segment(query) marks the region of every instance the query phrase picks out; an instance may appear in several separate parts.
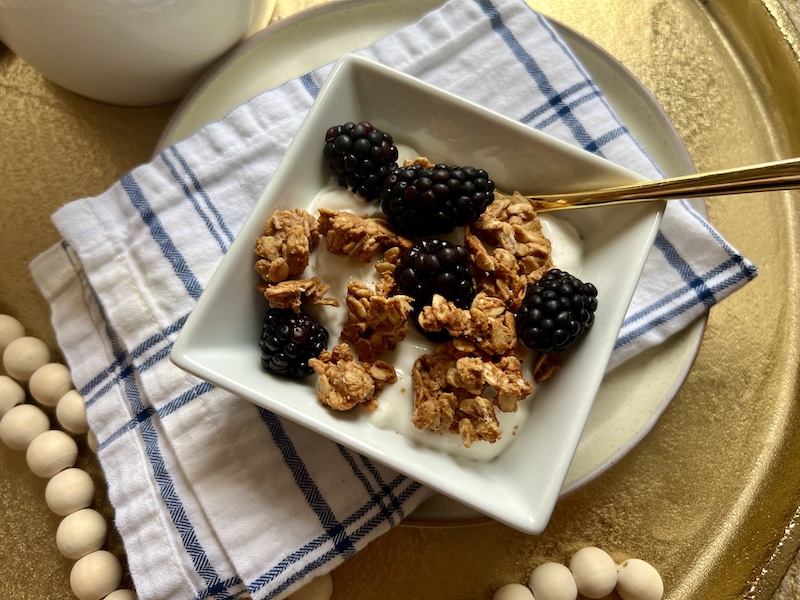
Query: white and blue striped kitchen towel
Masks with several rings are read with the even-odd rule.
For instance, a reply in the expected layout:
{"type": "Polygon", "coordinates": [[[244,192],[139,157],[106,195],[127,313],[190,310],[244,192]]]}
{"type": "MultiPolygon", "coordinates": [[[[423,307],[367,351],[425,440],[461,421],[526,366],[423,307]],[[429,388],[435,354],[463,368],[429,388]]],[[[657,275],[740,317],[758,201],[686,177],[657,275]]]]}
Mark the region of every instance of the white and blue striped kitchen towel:
{"type": "MultiPolygon", "coordinates": [[[[58,340],[87,405],[90,424],[99,441],[99,453],[133,579],[140,599],[274,598],[287,594],[311,577],[332,569],[409,514],[430,492],[415,482],[174,368],[168,358],[173,341],[272,173],[329,70],[328,66],[260,95],[133,171],[102,195],[72,202],[55,213],[54,220],[65,241],[33,261],[31,271],[50,303],[58,340]]],[[[606,102],[548,23],[521,0],[453,0],[420,21],[363,50],[362,54],[492,108],[648,176],[657,178],[658,172],[610,110],[606,102]]],[[[756,275],[756,269],[724,241],[697,213],[677,202],[670,205],[615,355],[618,361],[669,336],[756,275]]]]}

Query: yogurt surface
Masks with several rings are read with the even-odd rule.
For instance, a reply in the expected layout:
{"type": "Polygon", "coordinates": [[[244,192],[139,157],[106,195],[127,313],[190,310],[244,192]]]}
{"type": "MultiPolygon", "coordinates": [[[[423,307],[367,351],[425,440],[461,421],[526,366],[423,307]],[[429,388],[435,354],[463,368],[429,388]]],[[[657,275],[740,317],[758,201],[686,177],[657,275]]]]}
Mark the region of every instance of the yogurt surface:
{"type": "MultiPolygon", "coordinates": [[[[438,345],[424,336],[412,325],[405,339],[393,350],[385,353],[379,357],[395,367],[398,379],[396,383],[385,386],[377,399],[379,407],[371,412],[358,407],[359,416],[372,426],[394,431],[422,445],[462,458],[484,461],[493,459],[512,443],[518,429],[522,427],[529,416],[531,404],[535,401],[536,385],[528,397],[518,403],[516,412],[507,413],[495,410],[503,436],[493,444],[479,439],[468,448],[463,445],[460,434],[416,429],[411,420],[414,408],[414,394],[411,373],[416,359],[423,354],[434,354],[438,345]]],[[[368,264],[353,258],[343,257],[329,253],[323,240],[312,254],[306,276],[316,276],[331,287],[327,295],[336,298],[340,302],[340,307],[316,306],[309,307],[308,312],[329,330],[332,345],[338,344],[338,335],[348,320],[348,312],[345,302],[348,282],[355,279],[373,286],[379,278],[373,263],[368,264]]],[[[581,240],[573,228],[565,221],[549,214],[539,216],[545,235],[551,240],[553,261],[558,268],[577,274],[580,270],[583,252],[581,240]]],[[[383,217],[379,201],[366,202],[333,181],[320,192],[306,211],[318,218],[320,208],[350,212],[362,217],[383,217]]],[[[456,243],[463,243],[463,235],[458,231],[444,237],[456,243]]],[[[532,366],[530,356],[523,366],[523,373],[529,381],[532,366]]]]}

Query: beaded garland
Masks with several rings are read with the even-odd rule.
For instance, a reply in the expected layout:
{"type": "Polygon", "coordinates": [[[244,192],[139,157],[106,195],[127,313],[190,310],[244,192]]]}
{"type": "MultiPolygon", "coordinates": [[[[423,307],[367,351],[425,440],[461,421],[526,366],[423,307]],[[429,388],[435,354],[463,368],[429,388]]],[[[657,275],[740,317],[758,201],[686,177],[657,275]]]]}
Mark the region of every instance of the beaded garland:
{"type": "Polygon", "coordinates": [[[70,586],[74,595],[80,600],[136,600],[135,591],[119,588],[122,578],[122,565],[116,556],[103,548],[106,541],[108,526],[102,514],[90,507],[95,497],[95,485],[87,471],[74,467],[78,457],[78,447],[73,435],[88,433],[85,406],[82,397],[73,387],[69,371],[63,364],[52,362],[48,347],[38,338],[25,335],[24,328],[15,318],[0,314],[0,355],[7,375],[0,375],[0,438],[9,448],[26,452],[26,462],[35,475],[48,479],[45,495],[46,504],[56,514],[63,517],[56,533],[56,545],[63,556],[74,561],[70,574],[70,586]],[[50,416],[43,409],[54,410],[60,429],[50,429],[50,416]],[[26,386],[35,403],[27,403],[26,386]]]}
{"type": "Polygon", "coordinates": [[[553,562],[546,562],[536,567],[530,575],[527,585],[512,583],[503,586],[494,593],[492,600],[576,600],[579,596],[593,600],[605,598],[615,590],[622,600],[661,600],[663,596],[663,582],[657,570],[651,564],[639,559],[628,559],[617,565],[611,556],[601,549],[593,546],[587,546],[577,551],[569,561],[569,566],[553,562]]]}
{"type": "MultiPolygon", "coordinates": [[[[33,473],[49,480],[45,492],[46,504],[56,514],[63,517],[56,533],[56,545],[63,556],[74,561],[70,575],[70,586],[78,600],[136,600],[135,591],[119,588],[122,578],[122,565],[115,555],[104,549],[108,527],[103,515],[90,507],[94,499],[95,487],[90,475],[76,466],[78,447],[72,436],[86,434],[89,447],[97,452],[97,439],[88,427],[83,399],[73,387],[69,371],[63,364],[51,362],[50,351],[40,339],[25,335],[24,327],[14,317],[0,314],[0,355],[4,369],[10,376],[0,375],[0,439],[10,448],[26,452],[26,462],[33,473]],[[56,419],[63,430],[50,428],[50,418],[40,406],[54,410],[56,419]],[[26,403],[25,385],[36,403],[26,403]]],[[[644,560],[632,558],[617,565],[608,553],[590,545],[577,551],[567,566],[553,562],[540,563],[532,572],[526,585],[515,583],[506,584],[494,592],[491,600],[576,600],[579,595],[591,599],[604,598],[615,590],[622,600],[662,600],[664,583],[656,569],[644,560]]],[[[286,600],[329,600],[334,592],[331,574],[326,572],[289,596],[286,600]]]]}

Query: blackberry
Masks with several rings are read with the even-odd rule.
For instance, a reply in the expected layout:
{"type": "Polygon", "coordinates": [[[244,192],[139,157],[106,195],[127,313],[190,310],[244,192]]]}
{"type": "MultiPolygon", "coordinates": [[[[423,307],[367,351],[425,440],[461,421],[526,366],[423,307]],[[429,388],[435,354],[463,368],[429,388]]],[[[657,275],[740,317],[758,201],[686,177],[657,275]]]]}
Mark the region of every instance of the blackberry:
{"type": "Polygon", "coordinates": [[[264,368],[277,375],[295,379],[299,379],[311,374],[313,370],[308,364],[308,360],[319,356],[326,347],[329,335],[327,329],[305,314],[296,314],[292,310],[272,308],[267,311],[262,323],[262,331],[259,344],[261,352],[261,363],[264,368]]]}
{"type": "Polygon", "coordinates": [[[533,350],[543,353],[562,352],[574,343],[594,323],[594,314],[597,307],[597,290],[593,284],[585,283],[568,273],[557,269],[551,269],[536,283],[528,286],[525,297],[516,316],[517,335],[524,345],[533,350]]]}
{"type": "Polygon", "coordinates": [[[471,167],[448,166],[444,164],[436,164],[431,169],[418,164],[396,168],[384,182],[381,192],[381,208],[390,223],[401,232],[412,235],[424,236],[451,232],[455,227],[475,222],[494,199],[494,183],[484,170],[471,167]]]}
{"type": "Polygon", "coordinates": [[[397,166],[398,151],[394,144],[392,136],[376,128],[369,122],[363,121],[356,124],[350,122],[328,128],[325,137],[324,155],[332,172],[336,175],[339,185],[350,189],[367,200],[376,199],[379,195],[383,181],[397,166]]]}
{"type": "Polygon", "coordinates": [[[469,254],[466,248],[438,238],[430,238],[417,241],[399,257],[394,275],[400,293],[414,298],[413,320],[416,326],[423,334],[435,341],[443,341],[450,338],[447,332],[428,332],[419,327],[417,319],[424,306],[430,305],[434,294],[439,294],[460,308],[465,309],[469,307],[476,293],[470,270],[469,254]]]}

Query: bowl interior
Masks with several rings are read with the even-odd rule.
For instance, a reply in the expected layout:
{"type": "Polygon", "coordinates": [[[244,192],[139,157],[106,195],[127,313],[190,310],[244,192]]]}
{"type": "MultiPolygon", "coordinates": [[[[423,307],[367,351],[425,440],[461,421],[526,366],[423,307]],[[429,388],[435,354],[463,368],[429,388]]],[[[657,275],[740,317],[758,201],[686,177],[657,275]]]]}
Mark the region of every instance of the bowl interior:
{"type": "Polygon", "coordinates": [[[596,285],[600,294],[594,327],[569,354],[557,376],[543,384],[527,402],[533,402],[531,416],[509,448],[494,460],[486,462],[461,459],[423,447],[398,434],[366,423],[357,412],[341,415],[322,406],[316,400],[315,378],[303,383],[281,380],[260,369],[258,339],[266,302],[256,288],[258,276],[252,268],[254,242],[275,209],[307,207],[331,178],[322,154],[324,132],[333,124],[365,120],[392,134],[396,142],[409,145],[435,161],[483,167],[491,174],[499,189],[531,192],[565,191],[618,184],[640,179],[637,175],[600,158],[368,60],[348,54],[335,65],[276,172],[211,281],[176,342],[171,357],[179,367],[387,465],[487,515],[528,533],[540,533],[550,517],[631,297],[659,223],[663,204],[587,209],[559,213],[579,232],[584,244],[584,262],[579,277],[596,285]]]}

